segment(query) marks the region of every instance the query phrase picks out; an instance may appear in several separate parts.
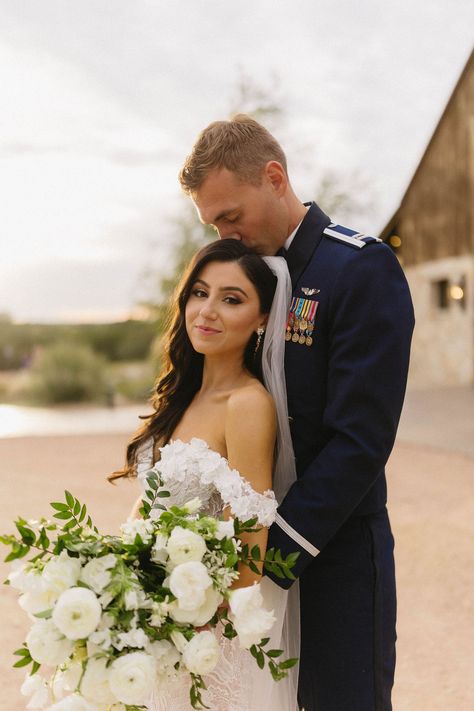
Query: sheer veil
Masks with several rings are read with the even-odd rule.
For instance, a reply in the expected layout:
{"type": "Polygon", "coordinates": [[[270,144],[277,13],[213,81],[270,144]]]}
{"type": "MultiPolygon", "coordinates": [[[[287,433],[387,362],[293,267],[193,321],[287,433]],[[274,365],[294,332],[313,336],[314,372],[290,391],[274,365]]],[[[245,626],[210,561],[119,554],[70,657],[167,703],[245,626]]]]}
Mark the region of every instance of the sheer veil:
{"type": "MultiPolygon", "coordinates": [[[[263,257],[264,260],[277,277],[277,285],[265,332],[262,356],[262,367],[264,383],[274,400],[277,414],[277,446],[273,482],[273,488],[279,504],[296,478],[295,460],[289,424],[284,366],[286,325],[292,290],[291,281],[286,261],[283,257],[263,257]]],[[[269,607],[273,607],[277,620],[269,645],[284,650],[285,657],[300,657],[300,623],[299,584],[296,580],[289,590],[283,590],[265,576],[262,580],[262,590],[269,607]]],[[[288,670],[288,677],[274,685],[270,695],[266,684],[262,684],[258,692],[262,702],[261,708],[290,711],[297,711],[298,665],[288,670]]]]}

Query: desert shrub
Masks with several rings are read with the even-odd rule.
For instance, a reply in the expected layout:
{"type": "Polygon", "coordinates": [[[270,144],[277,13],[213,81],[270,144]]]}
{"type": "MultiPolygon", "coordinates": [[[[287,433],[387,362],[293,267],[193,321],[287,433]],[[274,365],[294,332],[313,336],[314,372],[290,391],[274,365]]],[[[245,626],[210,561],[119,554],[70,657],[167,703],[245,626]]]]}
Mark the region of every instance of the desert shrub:
{"type": "Polygon", "coordinates": [[[75,343],[62,343],[46,347],[36,358],[31,370],[32,377],[31,384],[32,395],[41,402],[54,403],[76,402],[103,399],[109,389],[109,385],[106,371],[106,360],[87,346],[75,343]]]}

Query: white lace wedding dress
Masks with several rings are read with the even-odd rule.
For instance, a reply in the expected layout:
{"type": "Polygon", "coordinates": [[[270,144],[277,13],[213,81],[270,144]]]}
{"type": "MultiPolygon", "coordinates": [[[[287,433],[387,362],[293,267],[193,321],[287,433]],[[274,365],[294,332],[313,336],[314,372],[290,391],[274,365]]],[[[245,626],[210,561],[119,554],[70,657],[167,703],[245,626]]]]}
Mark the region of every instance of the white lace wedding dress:
{"type": "MultiPolygon", "coordinates": [[[[258,493],[234,470],[230,469],[227,460],[218,453],[210,449],[205,441],[195,438],[188,443],[176,439],[161,449],[161,459],[156,463],[164,482],[164,487],[171,495],[166,501],[167,505],[181,505],[198,495],[203,504],[203,511],[213,516],[219,516],[227,504],[233,513],[242,519],[258,516],[261,525],[270,526],[274,519],[277,505],[273,492],[258,493]]],[[[216,627],[221,652],[220,659],[214,671],[204,677],[207,689],[202,695],[204,703],[213,711],[297,711],[294,671],[288,678],[278,682],[274,682],[267,667],[261,671],[248,651],[240,648],[237,638],[228,641],[216,627]]],[[[163,690],[156,692],[149,705],[150,711],[192,711],[189,696],[189,677],[178,677],[163,690]]],[[[267,648],[280,648],[288,592],[280,588],[267,577],[263,577],[260,585],[266,608],[274,611],[276,621],[270,634],[271,638],[267,648]]],[[[151,439],[140,448],[137,460],[137,477],[143,489],[146,484],[146,475],[153,465],[153,443],[151,439]]],[[[286,649],[284,658],[292,655],[286,649]]]]}

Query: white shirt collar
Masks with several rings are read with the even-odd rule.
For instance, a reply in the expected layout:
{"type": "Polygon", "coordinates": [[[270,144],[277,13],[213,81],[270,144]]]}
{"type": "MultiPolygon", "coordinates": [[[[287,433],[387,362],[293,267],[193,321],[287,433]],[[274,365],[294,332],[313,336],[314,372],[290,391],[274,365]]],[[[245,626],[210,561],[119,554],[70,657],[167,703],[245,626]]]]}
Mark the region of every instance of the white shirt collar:
{"type": "MultiPolygon", "coordinates": [[[[303,216],[303,218],[286,240],[284,244],[284,247],[287,252],[297,232],[301,225],[304,218],[303,216]]],[[[309,208],[310,207],[306,206],[305,206],[306,212],[309,208]]]]}

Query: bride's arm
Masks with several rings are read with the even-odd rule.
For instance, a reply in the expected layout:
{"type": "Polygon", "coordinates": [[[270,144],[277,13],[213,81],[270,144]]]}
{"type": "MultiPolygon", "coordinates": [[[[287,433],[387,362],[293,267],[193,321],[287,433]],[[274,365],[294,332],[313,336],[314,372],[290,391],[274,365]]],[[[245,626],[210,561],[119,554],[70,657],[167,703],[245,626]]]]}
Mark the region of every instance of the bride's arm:
{"type": "MultiPolygon", "coordinates": [[[[276,433],[276,416],[274,403],[270,395],[263,387],[251,386],[236,391],[230,396],[226,411],[225,434],[228,461],[231,468],[235,469],[250,483],[254,490],[260,493],[272,488],[272,472],[276,433]]],[[[267,544],[268,528],[263,528],[257,533],[242,535],[241,541],[248,544],[250,548],[258,544],[263,558],[267,544]]],[[[240,566],[240,576],[233,587],[243,587],[259,581],[260,577],[245,566],[240,566]]]]}

